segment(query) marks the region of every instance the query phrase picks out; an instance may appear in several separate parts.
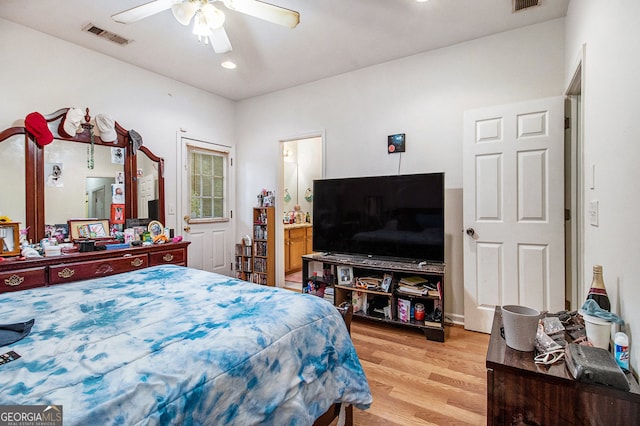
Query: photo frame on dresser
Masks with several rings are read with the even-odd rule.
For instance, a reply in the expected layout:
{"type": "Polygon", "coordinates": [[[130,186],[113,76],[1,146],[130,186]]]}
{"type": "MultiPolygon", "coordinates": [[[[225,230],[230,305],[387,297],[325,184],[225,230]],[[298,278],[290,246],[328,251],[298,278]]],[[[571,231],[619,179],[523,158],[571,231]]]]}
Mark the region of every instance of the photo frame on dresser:
{"type": "Polygon", "coordinates": [[[69,234],[72,241],[91,239],[105,239],[110,238],[109,220],[105,219],[81,219],[77,220],[68,220],[69,230],[69,234]]]}
{"type": "Polygon", "coordinates": [[[21,250],[19,236],[19,222],[0,222],[0,256],[15,256],[20,254],[21,250]]]}

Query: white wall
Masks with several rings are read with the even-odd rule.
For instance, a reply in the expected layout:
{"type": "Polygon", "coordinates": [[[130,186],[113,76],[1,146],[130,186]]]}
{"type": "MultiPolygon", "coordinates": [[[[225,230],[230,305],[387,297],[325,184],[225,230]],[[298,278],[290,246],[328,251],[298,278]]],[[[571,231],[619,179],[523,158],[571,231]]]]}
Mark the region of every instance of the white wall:
{"type": "MultiPolygon", "coordinates": [[[[235,103],[209,93],[124,63],[103,55],[13,23],[0,18],[0,93],[2,97],[0,104],[0,129],[23,124],[24,116],[33,111],[48,114],[65,107],[90,108],[92,117],[99,113],[108,114],[126,129],[134,129],[142,135],[145,144],[157,155],[165,159],[165,185],[167,201],[176,204],[176,133],[183,127],[193,136],[231,146],[235,141],[235,103]]],[[[167,227],[180,228],[175,215],[167,215],[167,227]]]]}
{"type": "Polygon", "coordinates": [[[260,188],[275,189],[278,184],[279,141],[296,135],[325,131],[326,177],[401,174],[442,171],[446,173],[446,216],[447,270],[445,312],[458,320],[463,313],[462,221],[462,118],[464,110],[485,106],[559,95],[563,93],[564,18],[484,38],[442,49],[401,59],[289,89],[239,102],[237,110],[237,155],[239,167],[237,173],[238,196],[237,201],[237,240],[250,230],[251,210],[260,188]],[[407,152],[400,155],[388,155],[387,150],[387,134],[407,133],[407,152]]]}
{"type": "MultiPolygon", "coordinates": [[[[640,168],[637,163],[640,158],[640,125],[637,96],[640,91],[640,79],[637,72],[640,67],[640,56],[637,46],[640,35],[638,23],[640,4],[637,0],[619,0],[612,6],[610,2],[594,1],[571,1],[566,20],[566,37],[565,80],[569,81],[573,65],[583,45],[586,44],[583,85],[584,125],[584,163],[586,170],[595,164],[595,189],[584,189],[585,213],[590,200],[599,200],[599,227],[588,226],[589,220],[585,218],[584,262],[585,290],[590,283],[592,265],[601,263],[606,288],[612,304],[612,310],[621,315],[626,322],[625,332],[630,336],[632,366],[637,372],[640,365],[640,312],[637,308],[640,304],[640,228],[638,224],[638,209],[640,202],[635,197],[638,193],[637,184],[640,180],[640,168]]],[[[590,180],[591,174],[587,173],[586,178],[590,180]]]]}

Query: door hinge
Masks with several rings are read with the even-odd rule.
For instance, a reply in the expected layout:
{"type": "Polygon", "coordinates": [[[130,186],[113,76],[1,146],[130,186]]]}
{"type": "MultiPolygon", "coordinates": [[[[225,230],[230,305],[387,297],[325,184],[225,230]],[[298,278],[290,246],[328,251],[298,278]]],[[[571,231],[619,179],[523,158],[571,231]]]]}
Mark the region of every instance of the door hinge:
{"type": "Polygon", "coordinates": [[[234,211],[230,210],[230,219],[233,219],[233,212],[234,211]]]}
{"type": "Polygon", "coordinates": [[[230,158],[230,165],[232,168],[233,164],[233,158],[230,158]]]}
{"type": "Polygon", "coordinates": [[[571,219],[571,213],[570,209],[565,209],[564,212],[564,217],[566,221],[572,220],[571,219]]]}
{"type": "Polygon", "coordinates": [[[566,130],[570,129],[571,120],[570,117],[565,117],[564,125],[564,129],[566,130]]]}

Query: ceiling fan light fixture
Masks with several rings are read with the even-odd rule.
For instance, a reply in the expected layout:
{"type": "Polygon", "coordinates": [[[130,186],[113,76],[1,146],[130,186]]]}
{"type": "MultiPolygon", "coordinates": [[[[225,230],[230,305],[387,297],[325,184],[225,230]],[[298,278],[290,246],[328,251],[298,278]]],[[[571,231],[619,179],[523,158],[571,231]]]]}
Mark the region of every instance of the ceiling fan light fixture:
{"type": "Polygon", "coordinates": [[[222,11],[211,4],[208,3],[203,6],[201,10],[205,17],[207,23],[210,28],[215,29],[222,27],[225,21],[225,15],[222,11]]]}
{"type": "Polygon", "coordinates": [[[195,14],[197,10],[197,5],[192,2],[185,2],[183,3],[177,3],[171,6],[172,13],[176,20],[181,24],[187,26],[195,14]]]}
{"type": "Polygon", "coordinates": [[[198,10],[195,15],[193,29],[193,34],[197,35],[199,38],[203,37],[207,37],[211,35],[211,30],[207,22],[206,16],[204,14],[201,10],[198,10]]]}

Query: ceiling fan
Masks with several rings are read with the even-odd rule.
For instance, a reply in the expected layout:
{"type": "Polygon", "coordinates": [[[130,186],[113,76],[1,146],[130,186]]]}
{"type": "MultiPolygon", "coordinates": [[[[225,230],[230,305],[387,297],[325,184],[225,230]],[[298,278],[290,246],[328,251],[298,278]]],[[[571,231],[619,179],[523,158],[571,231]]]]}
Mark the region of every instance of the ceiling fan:
{"type": "Polygon", "coordinates": [[[223,26],[225,18],[224,12],[215,6],[214,3],[221,2],[227,9],[243,13],[273,23],[291,28],[297,27],[299,20],[299,13],[294,11],[257,0],[155,0],[112,15],[112,19],[117,22],[127,24],[135,22],[166,10],[171,9],[174,16],[180,24],[187,26],[194,17],[193,32],[200,39],[210,43],[216,53],[225,53],[232,50],[231,44],[223,26]]]}

